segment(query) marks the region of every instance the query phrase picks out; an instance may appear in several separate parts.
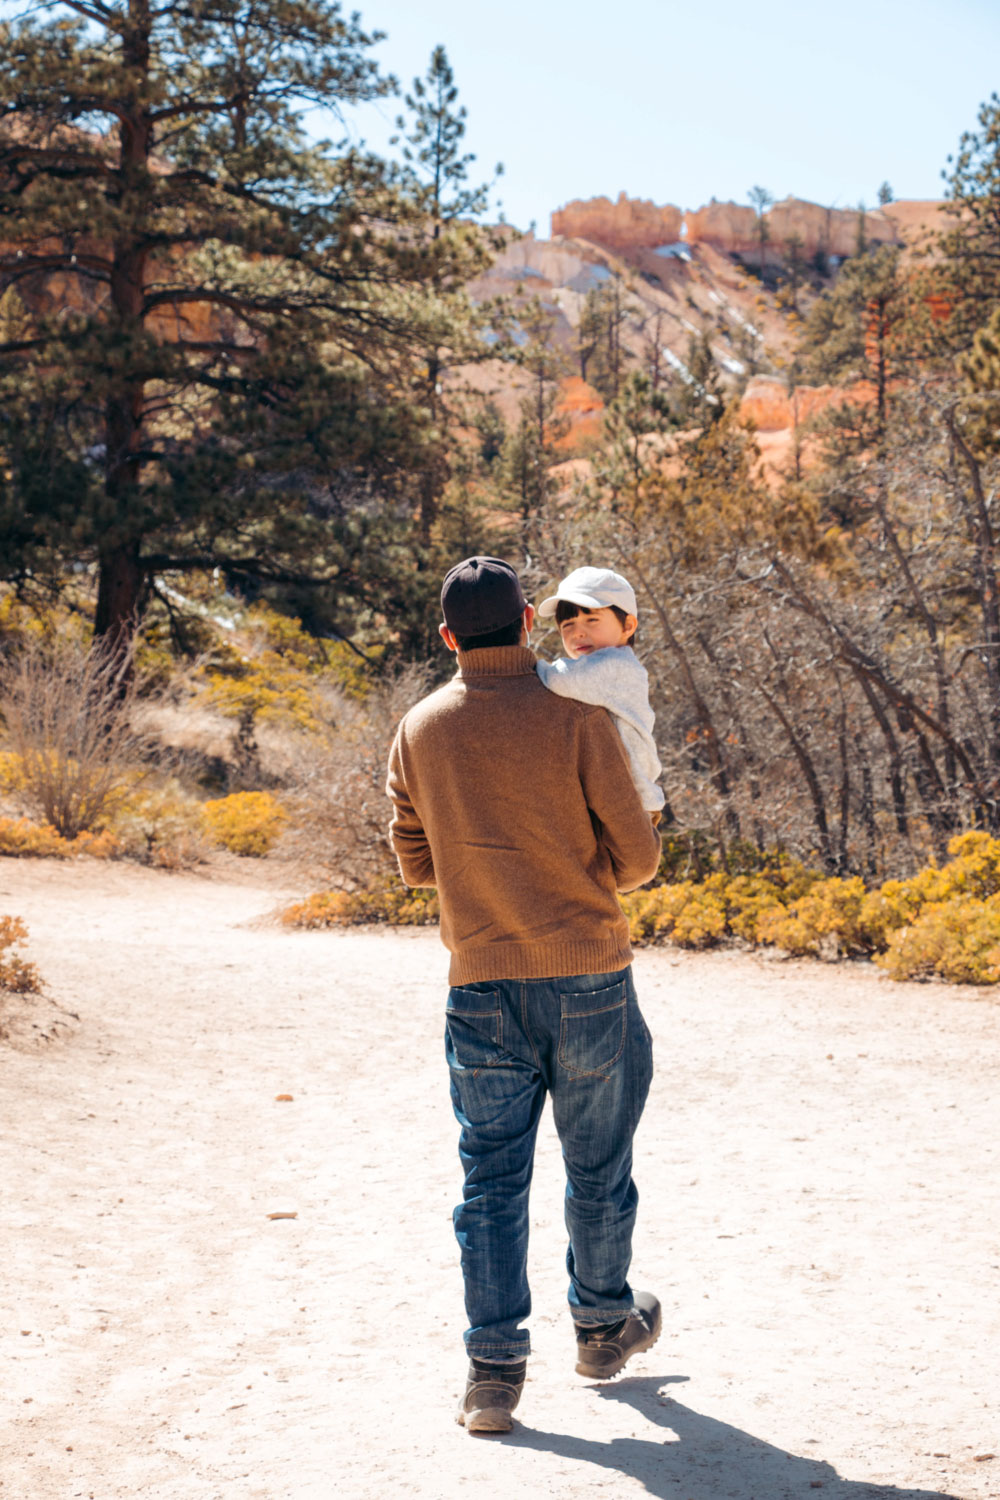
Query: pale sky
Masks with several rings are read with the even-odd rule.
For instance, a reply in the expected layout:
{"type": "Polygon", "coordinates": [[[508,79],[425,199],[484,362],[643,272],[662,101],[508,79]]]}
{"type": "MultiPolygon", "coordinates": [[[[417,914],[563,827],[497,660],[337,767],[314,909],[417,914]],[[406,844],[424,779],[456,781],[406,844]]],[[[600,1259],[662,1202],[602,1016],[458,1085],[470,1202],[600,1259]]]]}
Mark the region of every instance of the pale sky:
{"type": "MultiPolygon", "coordinates": [[[[964,129],[975,129],[978,106],[1000,85],[1000,0],[768,0],[756,5],[746,0],[618,0],[502,0],[349,0],[344,9],[359,8],[364,26],[389,33],[374,54],[408,89],[415,74],[424,74],[432,47],[445,45],[468,116],[467,147],[477,155],[478,180],[489,179],[497,160],[506,166],[498,194],[509,222],[548,235],[550,211],[572,198],[627,194],[694,209],[713,196],[744,202],[752,185],[834,206],[872,205],[884,179],[901,199],[942,196],[941,171],[964,129]]],[[[399,105],[391,100],[351,113],[350,132],[384,149],[399,105]]]]}

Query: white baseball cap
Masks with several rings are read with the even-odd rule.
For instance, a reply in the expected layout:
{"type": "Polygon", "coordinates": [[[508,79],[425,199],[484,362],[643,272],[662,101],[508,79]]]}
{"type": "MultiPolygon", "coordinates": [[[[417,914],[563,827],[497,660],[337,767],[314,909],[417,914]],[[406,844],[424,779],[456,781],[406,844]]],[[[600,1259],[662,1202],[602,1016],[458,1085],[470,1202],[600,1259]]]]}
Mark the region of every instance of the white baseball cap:
{"type": "Polygon", "coordinates": [[[590,610],[615,606],[637,618],[637,605],[635,591],[623,576],[611,570],[592,567],[582,567],[575,570],[560,582],[556,594],[543,599],[536,610],[542,620],[555,616],[557,604],[562,601],[590,610]]]}

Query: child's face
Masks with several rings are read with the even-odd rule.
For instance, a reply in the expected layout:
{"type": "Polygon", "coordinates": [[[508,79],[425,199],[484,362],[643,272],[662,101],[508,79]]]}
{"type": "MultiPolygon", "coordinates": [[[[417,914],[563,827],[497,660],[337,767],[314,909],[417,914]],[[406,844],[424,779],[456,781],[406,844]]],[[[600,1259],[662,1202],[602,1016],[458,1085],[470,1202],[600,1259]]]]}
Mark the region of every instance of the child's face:
{"type": "Polygon", "coordinates": [[[638,623],[633,615],[627,615],[624,627],[610,606],[592,610],[581,609],[575,616],[560,623],[559,627],[564,650],[572,660],[606,647],[618,647],[627,645],[638,623]]]}

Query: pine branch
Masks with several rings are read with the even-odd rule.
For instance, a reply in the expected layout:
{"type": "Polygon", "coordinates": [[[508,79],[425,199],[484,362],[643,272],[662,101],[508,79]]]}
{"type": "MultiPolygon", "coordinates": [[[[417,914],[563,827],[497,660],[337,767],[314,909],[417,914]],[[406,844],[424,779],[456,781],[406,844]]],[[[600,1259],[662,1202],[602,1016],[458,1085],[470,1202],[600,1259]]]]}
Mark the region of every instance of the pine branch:
{"type": "Polygon", "coordinates": [[[39,272],[58,272],[77,275],[104,283],[110,281],[111,263],[107,258],[84,256],[72,252],[62,255],[35,256],[19,254],[15,257],[0,255],[0,268],[7,284],[13,284],[39,272]]]}
{"type": "MultiPolygon", "coordinates": [[[[58,3],[63,5],[97,24],[121,34],[124,29],[122,14],[111,7],[102,4],[100,0],[87,0],[87,4],[81,0],[58,0],[58,3]]],[[[53,8],[50,3],[40,7],[46,9],[53,8]]]]}

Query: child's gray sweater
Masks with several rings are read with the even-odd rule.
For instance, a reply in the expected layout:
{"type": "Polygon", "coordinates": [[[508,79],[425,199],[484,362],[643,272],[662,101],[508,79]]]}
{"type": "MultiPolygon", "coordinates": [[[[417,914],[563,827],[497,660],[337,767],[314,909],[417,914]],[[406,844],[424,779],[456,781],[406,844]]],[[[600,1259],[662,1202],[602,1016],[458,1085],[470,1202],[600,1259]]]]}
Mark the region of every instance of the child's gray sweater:
{"type": "Polygon", "coordinates": [[[537,671],[544,685],[558,695],[606,708],[612,714],[630,761],[633,779],[645,809],[652,812],[662,810],[665,800],[663,792],[655,783],[662,770],[653,737],[654,714],[649,704],[647,673],[630,646],[603,648],[576,660],[561,658],[551,663],[538,660],[537,671]]]}

